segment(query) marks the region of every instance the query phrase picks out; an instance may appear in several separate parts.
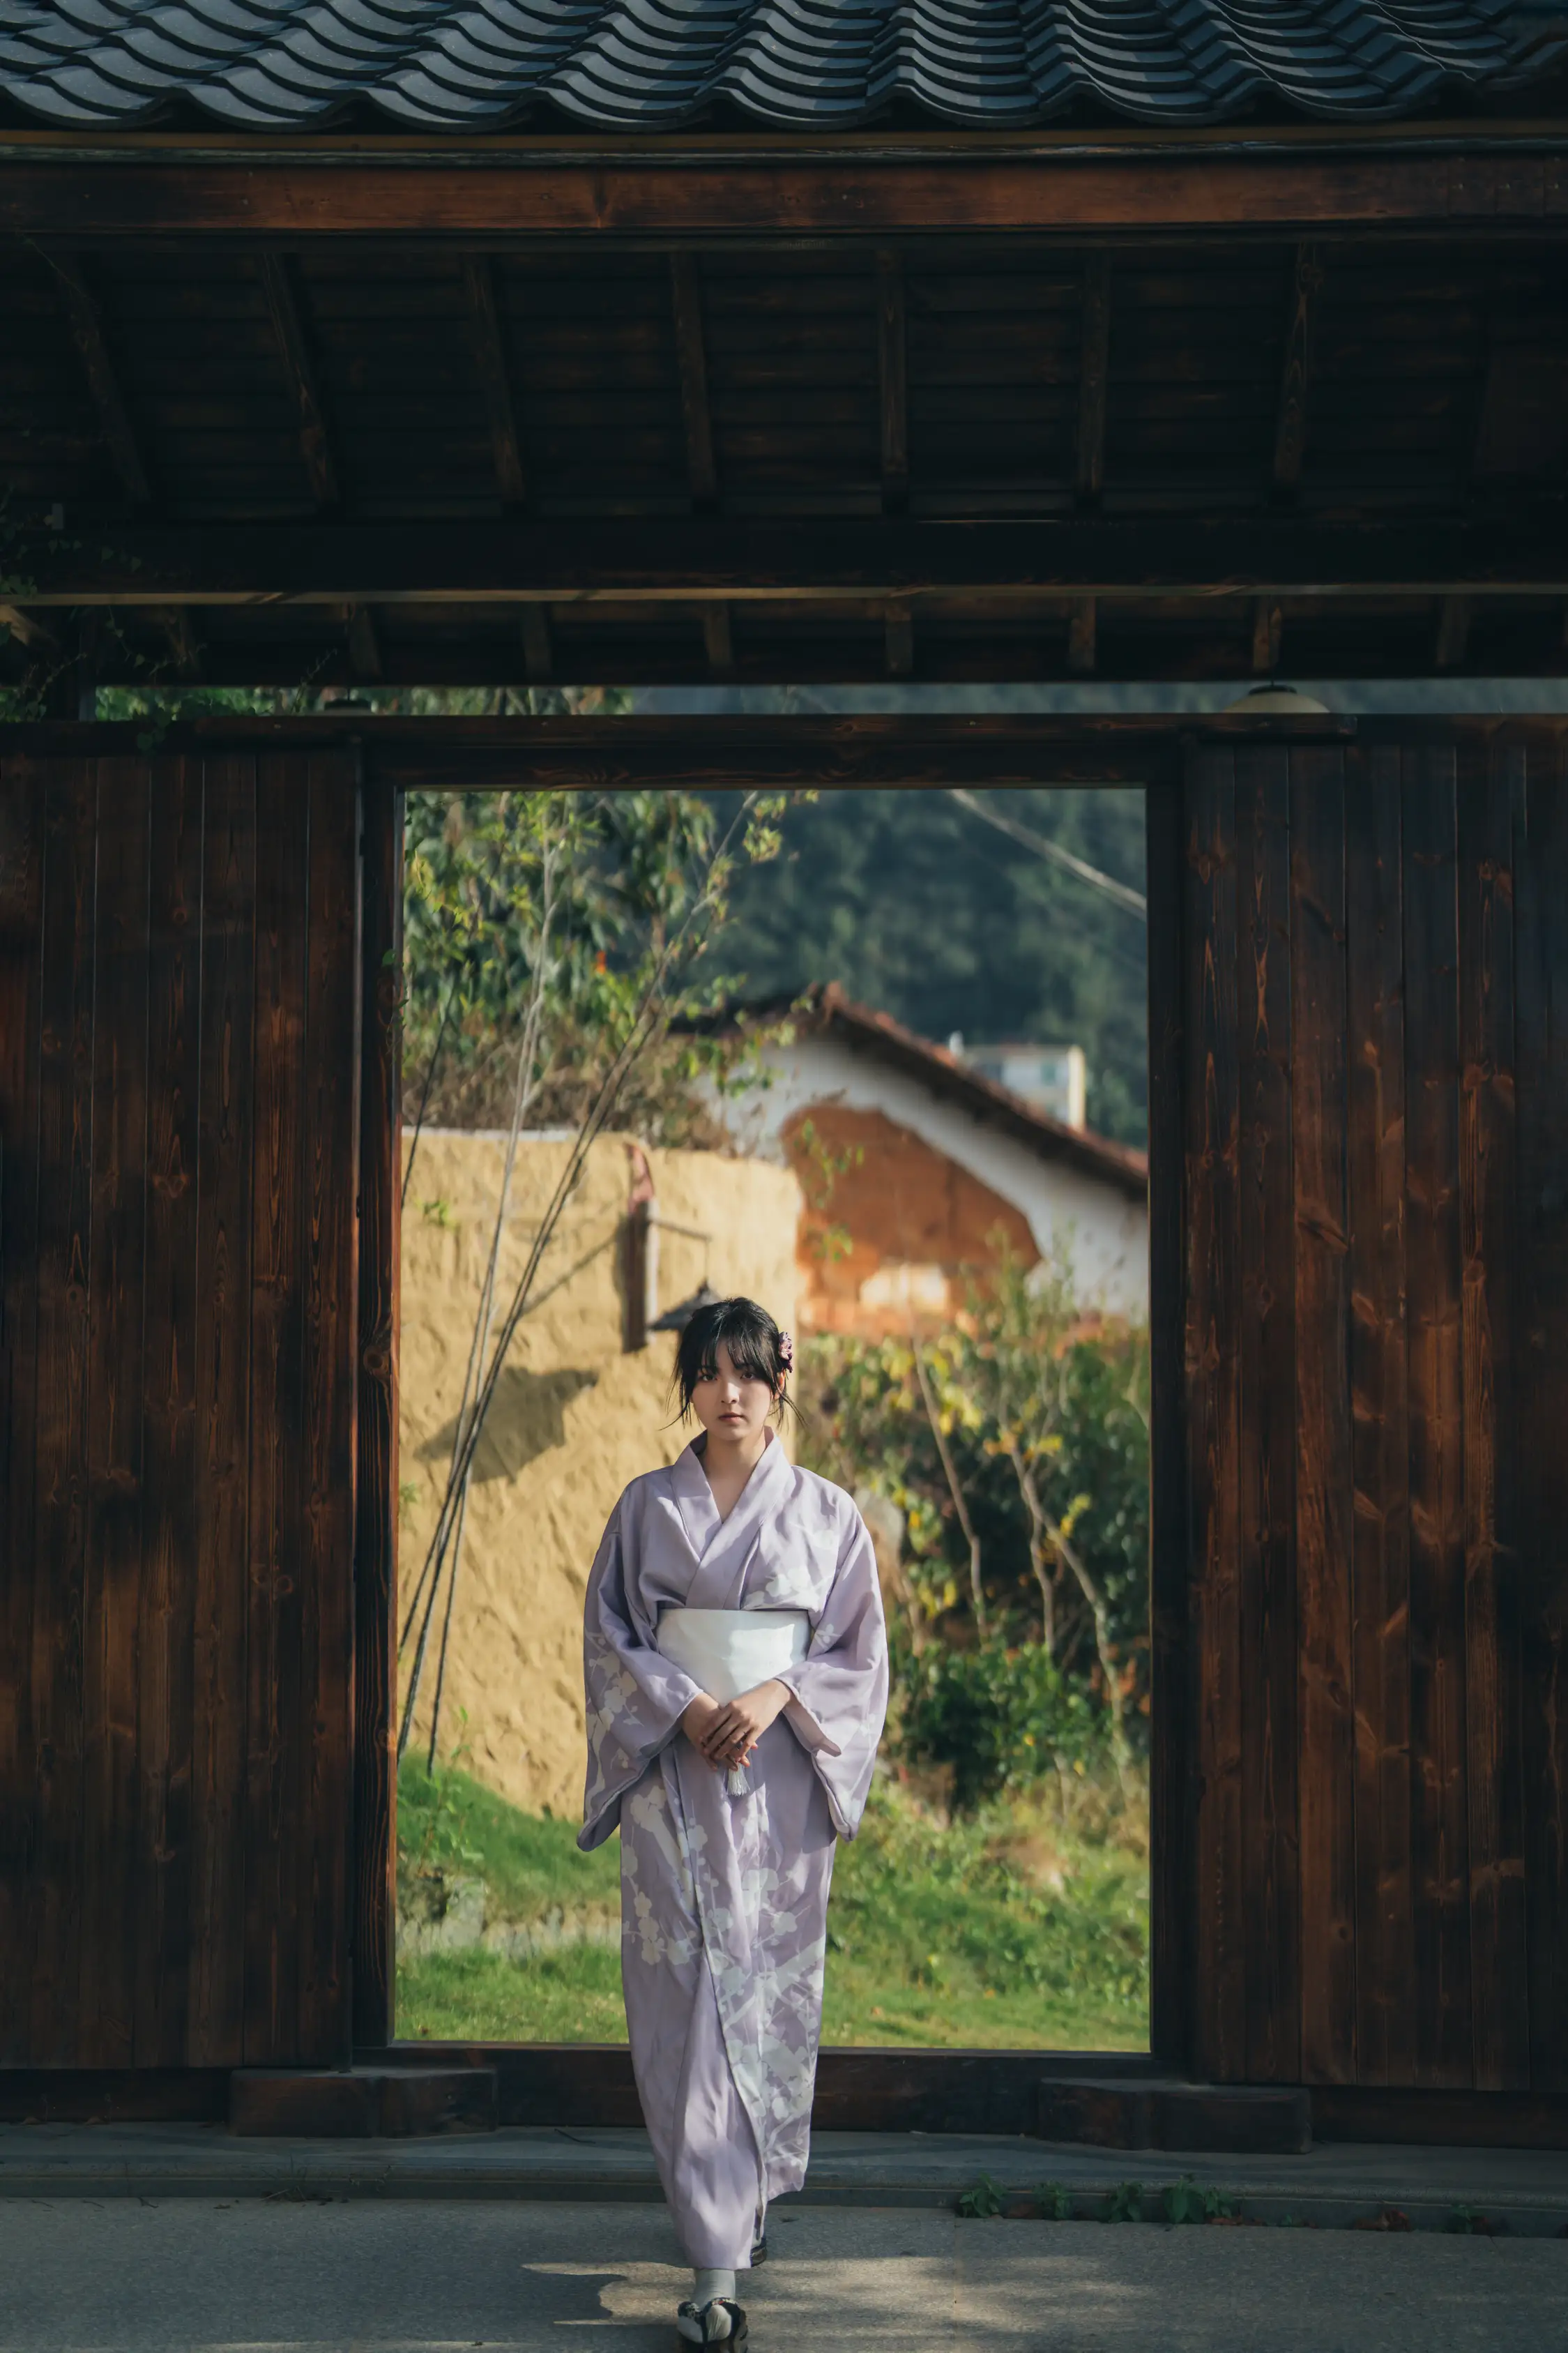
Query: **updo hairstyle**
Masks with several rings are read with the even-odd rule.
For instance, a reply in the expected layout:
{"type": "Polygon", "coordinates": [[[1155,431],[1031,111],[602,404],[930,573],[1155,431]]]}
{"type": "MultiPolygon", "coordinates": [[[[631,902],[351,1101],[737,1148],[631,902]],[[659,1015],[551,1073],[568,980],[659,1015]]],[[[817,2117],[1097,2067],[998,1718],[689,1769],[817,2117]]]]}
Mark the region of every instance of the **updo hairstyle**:
{"type": "Polygon", "coordinates": [[[786,1402],[784,1385],[793,1363],[793,1345],[765,1309],[748,1298],[734,1297],[713,1302],[698,1310],[681,1332],[677,1347],[672,1390],[679,1397],[681,1418],[690,1413],[693,1392],[699,1381],[715,1377],[719,1345],[725,1345],[737,1373],[744,1378],[765,1381],[775,1399],[775,1410],[781,1410],[786,1402]]]}

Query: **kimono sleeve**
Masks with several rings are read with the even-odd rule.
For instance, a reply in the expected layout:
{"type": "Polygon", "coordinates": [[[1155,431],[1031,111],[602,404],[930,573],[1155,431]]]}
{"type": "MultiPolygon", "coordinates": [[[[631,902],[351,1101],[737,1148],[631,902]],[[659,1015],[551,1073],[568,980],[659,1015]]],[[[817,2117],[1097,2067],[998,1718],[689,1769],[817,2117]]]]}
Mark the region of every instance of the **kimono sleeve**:
{"type": "Polygon", "coordinates": [[[863,1813],[885,1718],[889,1690],[889,1666],[884,1615],[873,1547],[863,1521],[851,1505],[833,1584],[814,1633],[806,1660],[778,1676],[795,1695],[785,1710],[786,1719],[810,1757],[826,1794],[837,1831],[853,1839],[863,1813]]]}
{"type": "Polygon", "coordinates": [[[678,1731],[683,1714],[700,1686],[638,1635],[627,1598],[625,1553],[618,1506],[605,1533],[590,1577],[585,1599],[584,1649],[587,1758],[584,1824],[576,1843],[586,1852],[602,1843],[618,1824],[621,1799],[678,1731]]]}

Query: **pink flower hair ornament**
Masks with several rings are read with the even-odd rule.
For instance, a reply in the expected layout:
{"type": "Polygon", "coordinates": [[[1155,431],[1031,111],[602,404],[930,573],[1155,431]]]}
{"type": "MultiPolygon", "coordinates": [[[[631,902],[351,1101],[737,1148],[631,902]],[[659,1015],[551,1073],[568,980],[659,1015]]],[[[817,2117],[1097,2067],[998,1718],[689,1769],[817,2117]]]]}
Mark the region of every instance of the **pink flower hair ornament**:
{"type": "Polygon", "coordinates": [[[795,1361],[795,1348],[793,1335],[788,1330],[781,1330],[779,1335],[778,1356],[782,1377],[787,1377],[793,1371],[795,1361]]]}

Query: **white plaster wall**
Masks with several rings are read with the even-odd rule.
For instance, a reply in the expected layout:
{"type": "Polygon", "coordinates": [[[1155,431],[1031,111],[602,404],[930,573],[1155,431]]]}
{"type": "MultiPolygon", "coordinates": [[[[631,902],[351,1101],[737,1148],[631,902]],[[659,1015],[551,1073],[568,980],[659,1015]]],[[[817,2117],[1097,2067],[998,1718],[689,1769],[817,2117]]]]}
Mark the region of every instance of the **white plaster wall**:
{"type": "Polygon", "coordinates": [[[754,1157],[784,1163],[783,1133],[796,1117],[820,1103],[879,1113],[969,1171],[1023,1215],[1043,1256],[1070,1256],[1078,1303],[1145,1320],[1149,1312],[1147,1206],[1130,1200],[1116,1187],[1030,1150],[1024,1143],[975,1119],[916,1080],[830,1038],[809,1036],[765,1050],[759,1067],[768,1082],[712,1103],[739,1149],[754,1157]]]}

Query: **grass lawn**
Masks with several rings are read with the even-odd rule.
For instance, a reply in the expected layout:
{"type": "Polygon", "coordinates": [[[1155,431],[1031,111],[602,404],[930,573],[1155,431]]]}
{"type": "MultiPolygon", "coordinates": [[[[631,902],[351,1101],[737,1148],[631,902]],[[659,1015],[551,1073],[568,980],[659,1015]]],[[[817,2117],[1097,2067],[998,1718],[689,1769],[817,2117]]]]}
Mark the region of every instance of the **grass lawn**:
{"type": "MultiPolygon", "coordinates": [[[[1146,1807],[1113,1805],[1091,1788],[1078,1794],[1068,1823],[1054,1796],[996,1805],[950,1826],[888,1781],[876,1787],[859,1838],[839,1850],[829,1911],[823,2038],[827,2044],[1138,2050],[1148,2046],[1148,1933],[1146,1807]]],[[[420,1863],[485,1879],[489,1921],[607,1926],[618,1918],[618,1843],[614,1841],[589,1857],[576,1852],[574,1823],[522,1813],[454,1770],[430,1782],[419,1767],[405,1767],[399,1788],[400,1879],[410,1899],[420,1863]]],[[[584,1941],[516,1962],[484,1948],[402,1961],[397,1978],[398,2033],[405,2038],[578,2042],[625,2040],[618,1944],[584,1941]]]]}

